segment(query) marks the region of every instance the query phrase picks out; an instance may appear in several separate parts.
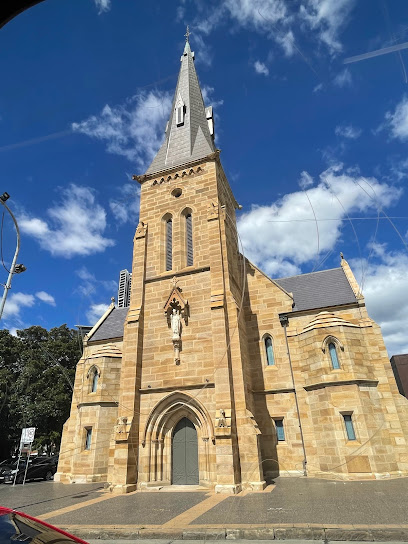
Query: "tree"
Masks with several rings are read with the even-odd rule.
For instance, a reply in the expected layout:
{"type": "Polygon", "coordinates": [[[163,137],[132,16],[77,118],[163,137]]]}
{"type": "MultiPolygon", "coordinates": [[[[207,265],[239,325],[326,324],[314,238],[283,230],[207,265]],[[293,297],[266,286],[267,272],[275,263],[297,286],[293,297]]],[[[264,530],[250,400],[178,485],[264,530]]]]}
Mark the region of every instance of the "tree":
{"type": "Polygon", "coordinates": [[[0,351],[2,338],[6,349],[7,361],[4,366],[4,377],[0,374],[0,390],[8,390],[6,400],[8,419],[5,430],[0,426],[0,437],[7,435],[8,443],[13,442],[17,447],[22,427],[36,427],[36,441],[34,446],[40,446],[47,451],[51,448],[59,446],[63,423],[68,419],[72,393],[72,385],[74,378],[76,364],[81,355],[81,343],[78,338],[78,332],[63,325],[49,331],[37,325],[17,332],[17,338],[13,337],[5,330],[0,338],[0,351]]]}
{"type": "Polygon", "coordinates": [[[7,457],[13,444],[14,439],[13,432],[14,423],[10,411],[10,398],[13,388],[18,370],[18,361],[19,357],[18,340],[10,334],[8,330],[0,330],[0,457],[7,457]]]}

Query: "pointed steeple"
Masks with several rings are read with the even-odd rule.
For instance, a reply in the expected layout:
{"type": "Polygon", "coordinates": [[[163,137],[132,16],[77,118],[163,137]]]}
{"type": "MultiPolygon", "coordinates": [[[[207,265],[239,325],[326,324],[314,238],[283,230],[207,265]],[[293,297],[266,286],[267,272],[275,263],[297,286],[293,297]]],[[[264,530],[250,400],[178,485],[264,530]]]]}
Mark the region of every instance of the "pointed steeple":
{"type": "Polygon", "coordinates": [[[166,127],[164,142],[147,170],[146,174],[155,173],[193,161],[203,158],[215,151],[213,124],[212,107],[206,108],[204,104],[202,94],[194,64],[194,54],[191,50],[188,38],[190,33],[187,26],[186,42],[181,60],[181,66],[169,120],[166,127]]]}

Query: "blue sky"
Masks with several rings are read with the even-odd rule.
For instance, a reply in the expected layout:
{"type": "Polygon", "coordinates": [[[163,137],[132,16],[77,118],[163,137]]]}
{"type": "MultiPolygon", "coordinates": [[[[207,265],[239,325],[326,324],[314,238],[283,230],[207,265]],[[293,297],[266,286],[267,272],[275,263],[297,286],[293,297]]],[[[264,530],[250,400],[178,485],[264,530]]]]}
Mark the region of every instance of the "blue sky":
{"type": "MultiPolygon", "coordinates": [[[[393,53],[345,65],[344,58],[408,41],[408,4],[403,0],[222,0],[213,3],[199,0],[140,2],[133,0],[61,0],[44,2],[23,13],[0,30],[2,84],[0,91],[0,162],[1,192],[8,191],[23,234],[20,259],[29,270],[14,278],[2,325],[13,331],[36,323],[45,327],[94,323],[115,294],[119,271],[131,267],[132,242],[138,213],[138,188],[130,175],[143,173],[161,142],[178,73],[186,23],[190,25],[196,65],[207,105],[213,105],[216,113],[216,143],[222,150],[222,161],[236,198],[243,207],[238,220],[245,253],[274,278],[339,266],[339,252],[344,252],[362,286],[370,314],[381,324],[390,355],[408,350],[408,283],[407,222],[408,52],[393,53]]],[[[15,238],[10,219],[6,216],[3,237],[4,258],[8,264],[13,256],[15,238]]]]}

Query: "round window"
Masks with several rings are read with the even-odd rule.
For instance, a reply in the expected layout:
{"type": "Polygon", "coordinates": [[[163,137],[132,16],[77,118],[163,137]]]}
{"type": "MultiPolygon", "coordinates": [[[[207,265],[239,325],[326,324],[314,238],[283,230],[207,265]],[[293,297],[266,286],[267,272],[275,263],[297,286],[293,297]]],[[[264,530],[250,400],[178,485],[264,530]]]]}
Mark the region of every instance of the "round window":
{"type": "Polygon", "coordinates": [[[176,198],[180,197],[182,193],[182,190],[179,188],[174,189],[171,193],[171,195],[175,197],[176,198]]]}

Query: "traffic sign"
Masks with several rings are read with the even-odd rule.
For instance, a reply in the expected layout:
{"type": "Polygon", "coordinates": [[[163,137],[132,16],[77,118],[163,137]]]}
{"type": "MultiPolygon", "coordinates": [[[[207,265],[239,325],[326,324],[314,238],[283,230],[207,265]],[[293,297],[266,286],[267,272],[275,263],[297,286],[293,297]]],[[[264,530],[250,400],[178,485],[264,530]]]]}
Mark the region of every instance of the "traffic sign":
{"type": "Polygon", "coordinates": [[[32,428],[26,428],[22,429],[21,439],[21,443],[25,444],[26,443],[31,443],[35,440],[34,439],[36,428],[34,427],[30,427],[32,428]]]}

